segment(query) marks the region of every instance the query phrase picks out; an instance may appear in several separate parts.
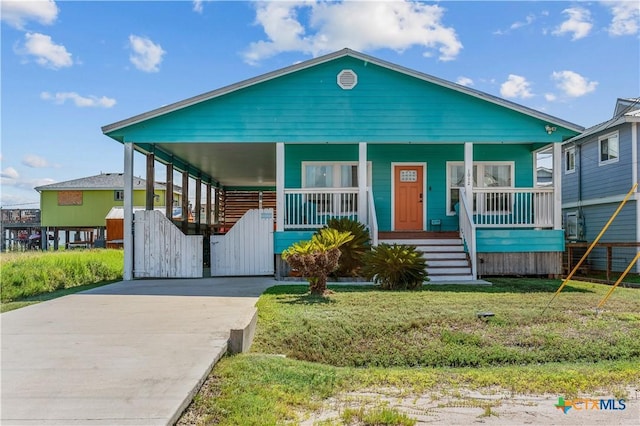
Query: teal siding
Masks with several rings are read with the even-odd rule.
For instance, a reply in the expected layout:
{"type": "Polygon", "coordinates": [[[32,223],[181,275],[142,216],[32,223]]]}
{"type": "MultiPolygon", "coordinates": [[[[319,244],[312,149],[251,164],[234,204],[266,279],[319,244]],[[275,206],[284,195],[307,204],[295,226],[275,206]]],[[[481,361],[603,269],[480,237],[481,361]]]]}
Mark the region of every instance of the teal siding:
{"type": "Polygon", "coordinates": [[[468,141],[494,143],[498,142],[541,143],[561,142],[564,137],[575,136],[575,132],[560,127],[550,136],[544,130],[544,121],[476,97],[352,57],[342,57],[231,92],[108,133],[109,137],[134,143],[233,142],[294,142],[313,143],[336,142],[429,142],[456,143],[468,141]],[[358,73],[358,85],[351,90],[343,90],[336,83],[337,74],[344,69],[350,69],[358,73]]]}
{"type": "MultiPolygon", "coordinates": [[[[447,146],[440,144],[368,144],[367,160],[371,162],[373,190],[379,229],[383,231],[391,230],[391,210],[392,206],[391,193],[391,164],[401,162],[427,162],[427,193],[425,197],[427,212],[427,228],[430,219],[441,219],[442,230],[456,230],[458,226],[458,216],[446,216],[446,162],[451,161],[464,161],[463,143],[447,146]]],[[[300,188],[302,184],[302,161],[358,161],[358,144],[317,144],[311,145],[295,144],[285,146],[285,188],[300,188]]],[[[533,187],[533,164],[531,146],[525,144],[501,145],[474,145],[474,161],[513,161],[515,165],[515,186],[520,187],[533,187]]]]}
{"type": "Polygon", "coordinates": [[[314,231],[286,231],[282,232],[274,232],[274,254],[280,254],[286,249],[296,242],[310,239],[314,233],[314,231]]]}
{"type": "Polygon", "coordinates": [[[477,231],[476,249],[478,253],[503,253],[526,252],[560,252],[564,251],[564,230],[501,230],[479,229],[477,231]]]}

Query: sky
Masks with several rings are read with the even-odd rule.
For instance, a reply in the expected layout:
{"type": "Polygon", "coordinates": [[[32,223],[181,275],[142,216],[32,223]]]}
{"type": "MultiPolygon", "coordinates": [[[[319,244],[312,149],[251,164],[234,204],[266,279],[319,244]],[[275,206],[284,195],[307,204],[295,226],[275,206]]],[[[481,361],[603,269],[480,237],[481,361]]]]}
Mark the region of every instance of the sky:
{"type": "MultiPolygon", "coordinates": [[[[408,1],[216,1],[1,1],[0,207],[5,208],[39,208],[39,193],[33,187],[105,173],[124,171],[123,145],[101,134],[101,126],[346,47],[415,70],[500,97],[588,128],[611,118],[617,98],[640,97],[640,0],[616,1],[450,1],[430,2],[408,1]]],[[[137,154],[133,173],[144,178],[145,161],[137,154]]],[[[163,167],[158,167],[155,178],[163,180],[163,167]]]]}

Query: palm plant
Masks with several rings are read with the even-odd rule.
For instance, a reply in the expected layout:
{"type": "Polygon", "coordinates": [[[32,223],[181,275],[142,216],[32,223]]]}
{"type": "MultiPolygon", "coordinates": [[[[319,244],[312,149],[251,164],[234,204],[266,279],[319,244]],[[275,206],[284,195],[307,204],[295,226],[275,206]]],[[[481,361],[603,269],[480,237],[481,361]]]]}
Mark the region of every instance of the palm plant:
{"type": "Polygon", "coordinates": [[[333,274],[339,276],[358,276],[363,265],[363,257],[365,253],[370,247],[370,236],[369,232],[363,224],[346,216],[341,218],[332,218],[327,221],[327,227],[342,232],[349,232],[353,235],[353,239],[340,246],[340,250],[341,254],[338,267],[333,274]]]}
{"type": "Polygon", "coordinates": [[[424,281],[428,281],[428,275],[426,269],[427,264],[421,252],[417,251],[415,247],[411,246],[395,244],[391,245],[383,243],[374,248],[364,256],[364,262],[363,273],[367,279],[371,280],[380,285],[382,289],[392,290],[405,289],[416,289],[421,287],[424,281]]]}
{"type": "Polygon", "coordinates": [[[326,291],[327,281],[328,275],[338,267],[338,263],[340,256],[340,246],[352,240],[354,236],[347,232],[340,232],[334,229],[328,228],[323,228],[318,233],[313,235],[311,240],[298,242],[283,251],[282,258],[293,268],[298,270],[308,281],[310,293],[316,295],[324,295],[326,291]]]}

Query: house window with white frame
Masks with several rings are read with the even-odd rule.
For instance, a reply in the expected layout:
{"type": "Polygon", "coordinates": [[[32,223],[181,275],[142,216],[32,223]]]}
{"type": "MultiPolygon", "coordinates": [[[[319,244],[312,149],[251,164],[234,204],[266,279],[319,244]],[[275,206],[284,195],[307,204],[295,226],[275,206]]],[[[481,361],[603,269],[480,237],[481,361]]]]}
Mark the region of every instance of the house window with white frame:
{"type": "MultiPolygon", "coordinates": [[[[481,188],[514,188],[514,162],[474,162],[473,169],[473,186],[481,188]],[[482,179],[477,179],[479,175],[482,179]]],[[[464,187],[464,162],[447,162],[447,214],[452,215],[456,213],[455,207],[459,202],[459,189],[464,187]]],[[[509,204],[508,200],[492,200],[491,205],[498,206],[509,204]]],[[[474,211],[478,208],[474,199],[474,211]]],[[[505,205],[504,208],[509,207],[505,205]]]]}
{"type": "Polygon", "coordinates": [[[576,168],[575,159],[575,147],[570,147],[572,148],[567,148],[565,152],[565,174],[567,174],[575,172],[575,166],[576,168]]]}
{"type": "Polygon", "coordinates": [[[619,158],[619,138],[617,132],[599,138],[599,164],[607,164],[617,162],[619,158]]]}
{"type": "Polygon", "coordinates": [[[122,190],[114,190],[114,201],[124,201],[124,191],[122,190]]]}
{"type": "MultiPolygon", "coordinates": [[[[346,189],[333,194],[328,191],[325,193],[311,194],[306,198],[312,198],[317,207],[317,211],[321,213],[329,213],[339,215],[350,214],[357,211],[357,191],[347,190],[358,188],[358,162],[302,162],[302,188],[309,188],[327,189],[335,191],[337,189],[346,189]]],[[[369,162],[368,165],[367,182],[370,186],[371,178],[370,172],[371,168],[369,162]]]]}

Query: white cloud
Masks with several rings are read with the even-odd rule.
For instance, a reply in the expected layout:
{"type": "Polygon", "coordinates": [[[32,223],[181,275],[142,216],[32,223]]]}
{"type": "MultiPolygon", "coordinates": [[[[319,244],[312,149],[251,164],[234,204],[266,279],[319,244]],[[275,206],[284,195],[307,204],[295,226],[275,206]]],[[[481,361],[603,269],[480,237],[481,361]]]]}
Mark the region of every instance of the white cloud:
{"type": "Polygon", "coordinates": [[[35,21],[44,24],[51,24],[56,20],[58,12],[57,6],[53,0],[2,0],[0,3],[0,16],[1,20],[18,29],[23,29],[26,21],[35,21]]]}
{"type": "Polygon", "coordinates": [[[457,78],[457,83],[463,86],[472,86],[474,83],[472,79],[467,77],[461,76],[457,78]]]}
{"type": "Polygon", "coordinates": [[[32,154],[28,154],[23,157],[22,162],[23,165],[33,168],[46,168],[51,166],[46,159],[42,157],[32,154]]]}
{"type": "Polygon", "coordinates": [[[568,19],[553,31],[553,34],[561,36],[568,33],[572,34],[572,40],[577,40],[586,37],[590,32],[593,26],[590,11],[581,7],[574,7],[563,10],[562,13],[568,15],[568,19]]]}
{"type": "Polygon", "coordinates": [[[19,178],[19,173],[12,167],[8,167],[6,168],[0,172],[0,177],[14,180],[19,178]]]}
{"type": "Polygon", "coordinates": [[[159,44],[156,44],[148,38],[134,35],[129,35],[129,47],[131,48],[132,52],[130,56],[130,60],[137,69],[147,72],[158,72],[160,63],[161,63],[166,52],[162,48],[159,44]]]}
{"type": "Polygon", "coordinates": [[[557,97],[555,94],[551,93],[547,93],[544,95],[545,99],[549,102],[553,102],[556,101],[557,97]]]}
{"type": "Polygon", "coordinates": [[[442,22],[445,10],[438,5],[431,5],[404,0],[389,2],[349,1],[339,2],[327,2],[321,1],[261,2],[256,4],[256,24],[263,27],[267,39],[251,43],[244,55],[246,63],[253,64],[282,52],[300,52],[315,56],[347,47],[357,50],[372,50],[386,48],[401,51],[416,46],[425,47],[425,56],[431,56],[436,49],[441,62],[455,59],[462,47],[454,28],[445,26],[442,22]],[[303,15],[308,23],[306,28],[299,16],[303,15]]]}
{"type": "Polygon", "coordinates": [[[636,1],[616,1],[614,2],[609,1],[604,2],[611,10],[612,15],[613,15],[611,24],[608,28],[609,35],[616,36],[633,35],[638,33],[640,29],[640,7],[636,1]]]}
{"type": "Polygon", "coordinates": [[[63,45],[54,44],[50,36],[38,33],[25,33],[25,39],[24,46],[17,49],[17,53],[25,55],[29,55],[35,57],[35,61],[40,65],[48,68],[57,69],[65,67],[69,67],[73,65],[72,55],[66,49],[63,45]]]}
{"type": "Polygon", "coordinates": [[[63,104],[68,100],[72,100],[77,107],[94,107],[111,108],[116,104],[116,100],[105,96],[99,97],[91,95],[87,96],[82,96],[75,92],[58,92],[54,94],[47,92],[42,92],[40,96],[42,100],[49,100],[57,104],[63,104]]]}
{"type": "Polygon", "coordinates": [[[531,84],[527,81],[525,77],[520,76],[512,74],[510,74],[507,81],[501,84],[500,92],[503,97],[510,98],[519,98],[523,99],[533,97],[533,95],[530,89],[531,84]]]}
{"type": "Polygon", "coordinates": [[[534,14],[531,14],[527,15],[524,21],[517,21],[510,25],[508,30],[501,30],[499,29],[493,32],[493,34],[498,35],[504,35],[509,33],[510,31],[519,29],[523,27],[531,25],[536,19],[536,17],[534,14]]]}
{"type": "Polygon", "coordinates": [[[564,92],[564,94],[570,97],[579,97],[594,91],[599,82],[590,81],[576,72],[566,70],[552,73],[552,79],[557,82],[557,87],[564,92]]]}
{"type": "Polygon", "coordinates": [[[194,11],[201,14],[203,11],[203,0],[193,0],[193,11],[194,11]]]}

